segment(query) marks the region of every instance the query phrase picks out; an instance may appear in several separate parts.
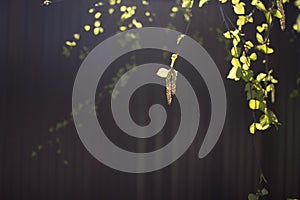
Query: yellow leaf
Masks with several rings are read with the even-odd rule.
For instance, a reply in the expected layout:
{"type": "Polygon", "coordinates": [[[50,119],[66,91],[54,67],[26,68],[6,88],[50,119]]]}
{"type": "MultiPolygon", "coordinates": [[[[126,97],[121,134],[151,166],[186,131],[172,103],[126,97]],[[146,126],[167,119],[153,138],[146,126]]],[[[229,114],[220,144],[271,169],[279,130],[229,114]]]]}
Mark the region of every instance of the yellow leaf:
{"type": "Polygon", "coordinates": [[[113,14],[114,12],[114,8],[109,8],[108,12],[109,14],[113,14]]]}
{"type": "Polygon", "coordinates": [[[96,12],[98,13],[95,13],[94,17],[95,19],[99,19],[101,16],[102,15],[101,12],[96,12]]]}
{"type": "Polygon", "coordinates": [[[250,59],[254,61],[257,60],[257,54],[256,53],[252,53],[250,56],[250,59]]]}
{"type": "Polygon", "coordinates": [[[120,26],[120,28],[118,28],[122,31],[124,31],[128,28],[125,26],[120,26]]]}
{"type": "Polygon", "coordinates": [[[173,6],[171,10],[172,10],[172,12],[176,13],[176,12],[180,11],[179,10],[177,6],[173,6]]]}
{"type": "Polygon", "coordinates": [[[246,22],[245,17],[246,16],[238,16],[237,23],[238,26],[242,26],[245,25],[246,22]]]}
{"type": "Polygon", "coordinates": [[[182,0],[182,8],[192,8],[194,1],[195,0],[182,0]]]}
{"type": "Polygon", "coordinates": [[[259,43],[262,44],[264,43],[264,40],[261,34],[257,33],[256,34],[256,38],[259,43]]]}
{"type": "Polygon", "coordinates": [[[244,46],[246,47],[244,48],[250,49],[255,46],[253,44],[251,41],[246,41],[244,46]]]}
{"type": "Polygon", "coordinates": [[[259,0],[252,0],[251,5],[255,6],[255,7],[264,12],[266,12],[267,11],[263,3],[259,0]]]}
{"type": "Polygon", "coordinates": [[[100,27],[101,23],[99,20],[96,20],[94,23],[94,27],[100,27]]]}
{"type": "Polygon", "coordinates": [[[273,18],[271,12],[265,12],[265,17],[267,21],[267,22],[270,26],[272,24],[273,18]]]}
{"type": "Polygon", "coordinates": [[[144,5],[149,5],[149,2],[145,0],[143,0],[142,3],[144,5]]]}
{"type": "Polygon", "coordinates": [[[226,39],[231,39],[231,35],[229,31],[228,31],[224,33],[223,34],[226,39]]]}
{"type": "Polygon", "coordinates": [[[237,4],[234,6],[234,12],[239,15],[245,14],[245,8],[244,10],[245,3],[243,2],[241,2],[237,4]]]}
{"type": "Polygon", "coordinates": [[[90,25],[85,25],[84,28],[85,31],[90,31],[91,28],[90,25]]]}
{"type": "Polygon", "coordinates": [[[79,40],[80,38],[80,34],[76,33],[74,34],[73,35],[74,39],[79,40]]]}
{"type": "Polygon", "coordinates": [[[283,17],[280,11],[276,9],[274,10],[273,11],[273,15],[278,18],[281,19],[283,17]]]}
{"type": "Polygon", "coordinates": [[[219,2],[223,3],[223,4],[227,2],[227,0],[219,0],[219,2]]]}
{"type": "Polygon", "coordinates": [[[257,45],[256,48],[260,51],[266,54],[271,54],[275,51],[273,49],[269,47],[265,44],[261,44],[263,45],[257,45]]]}
{"type": "Polygon", "coordinates": [[[233,5],[235,5],[239,3],[241,1],[239,0],[233,0],[231,1],[233,5]]]}
{"type": "Polygon", "coordinates": [[[298,32],[300,32],[300,14],[299,14],[296,20],[296,24],[293,25],[293,29],[298,32]]]}
{"type": "Polygon", "coordinates": [[[253,110],[255,110],[259,109],[260,105],[260,101],[252,99],[249,101],[249,108],[253,110]]]}
{"type": "Polygon", "coordinates": [[[93,8],[91,8],[88,10],[88,14],[89,12],[90,14],[94,12],[95,9],[93,8]]]}
{"type": "Polygon", "coordinates": [[[234,67],[236,66],[232,67],[227,77],[228,79],[232,79],[236,81],[240,80],[241,79],[237,77],[237,73],[238,67],[234,67]]]}
{"type": "Polygon", "coordinates": [[[121,6],[120,9],[121,12],[125,12],[127,8],[126,6],[121,6]]]}
{"type": "Polygon", "coordinates": [[[156,75],[162,78],[166,78],[167,76],[170,71],[170,69],[162,68],[160,68],[156,74],[158,74],[156,75]]]}
{"type": "Polygon", "coordinates": [[[206,3],[209,1],[207,0],[200,0],[199,3],[199,7],[201,7],[206,3]]]}
{"type": "Polygon", "coordinates": [[[252,123],[249,128],[250,133],[253,134],[254,134],[256,129],[255,128],[255,124],[257,123],[252,123]]]}
{"type": "Polygon", "coordinates": [[[241,65],[238,59],[239,58],[234,58],[236,57],[232,58],[231,62],[232,66],[237,67],[241,67],[241,65]]]}
{"type": "Polygon", "coordinates": [[[259,73],[261,74],[258,74],[256,80],[259,82],[265,79],[267,75],[268,74],[263,73],[259,73]]]}

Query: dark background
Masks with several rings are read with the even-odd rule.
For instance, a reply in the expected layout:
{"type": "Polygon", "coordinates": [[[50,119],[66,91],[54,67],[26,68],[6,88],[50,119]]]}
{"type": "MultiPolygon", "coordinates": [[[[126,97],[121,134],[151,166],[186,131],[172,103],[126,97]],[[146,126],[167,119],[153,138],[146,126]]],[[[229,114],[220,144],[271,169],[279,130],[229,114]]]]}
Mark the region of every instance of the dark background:
{"type": "MultiPolygon", "coordinates": [[[[285,199],[289,197],[300,198],[300,192],[300,124],[300,114],[299,98],[290,99],[289,94],[296,85],[296,80],[300,72],[300,57],[299,38],[293,34],[290,27],[298,15],[292,5],[288,6],[287,23],[288,30],[283,33],[279,30],[277,21],[271,35],[271,40],[276,51],[270,61],[279,82],[276,94],[276,102],[272,107],[278,115],[282,124],[278,132],[274,127],[269,131],[253,136],[248,133],[248,127],[251,122],[251,113],[248,108],[242,84],[226,79],[230,66],[229,62],[224,59],[227,55],[224,44],[218,41],[216,27],[225,30],[217,4],[212,1],[201,10],[195,9],[192,24],[188,34],[192,35],[197,30],[204,39],[203,44],[216,63],[223,77],[227,92],[228,110],[225,126],[219,141],[213,150],[206,158],[199,160],[197,155],[203,136],[197,136],[193,144],[183,156],[171,165],[159,171],[143,174],[129,174],[113,170],[105,166],[92,157],[82,144],[72,123],[56,133],[49,133],[49,127],[54,126],[57,122],[69,117],[71,110],[71,100],[73,83],[81,62],[78,58],[78,50],[69,58],[62,57],[62,47],[66,39],[70,39],[73,33],[82,30],[82,26],[90,19],[86,11],[94,1],[70,0],[59,1],[48,7],[41,6],[41,1],[1,0],[0,7],[0,131],[0,200],[43,199],[156,199],[208,199],[247,199],[248,192],[255,192],[259,185],[259,171],[260,165],[268,181],[266,185],[271,194],[265,199],[285,199]],[[44,147],[37,157],[32,158],[31,154],[40,144],[44,147]],[[60,137],[60,145],[48,145],[47,140],[60,137]],[[61,148],[62,154],[56,155],[57,148],[61,148]],[[253,141],[256,147],[257,157],[254,152],[253,141]],[[63,164],[64,159],[68,160],[68,165],[63,164]]],[[[152,26],[168,26],[168,10],[174,3],[170,1],[154,1],[150,7],[157,15],[152,26]]],[[[108,24],[104,35],[97,37],[89,36],[81,40],[92,48],[101,41],[114,34],[117,27],[112,26],[116,21],[116,17],[103,16],[102,24],[108,24]]],[[[200,79],[191,75],[198,97],[203,97],[206,91],[200,79]]],[[[184,32],[186,24],[183,20],[171,20],[176,25],[179,31],[184,32]]],[[[163,98],[164,92],[162,88],[158,88],[159,98],[163,98]]],[[[124,144],[123,139],[113,136],[117,143],[124,144]]],[[[257,65],[254,69],[263,71],[265,67],[257,65]]],[[[107,72],[107,80],[113,76],[113,72],[107,72]]],[[[103,102],[109,102],[109,96],[104,98],[103,102]]],[[[150,53],[146,57],[156,56],[150,53]]],[[[142,56],[137,60],[146,60],[142,56]]],[[[231,8],[224,11],[231,13],[231,8]]],[[[207,123],[204,118],[203,127],[207,123]]],[[[209,114],[209,109],[203,112],[209,114]]],[[[147,97],[145,90],[143,96],[147,97]]]]}

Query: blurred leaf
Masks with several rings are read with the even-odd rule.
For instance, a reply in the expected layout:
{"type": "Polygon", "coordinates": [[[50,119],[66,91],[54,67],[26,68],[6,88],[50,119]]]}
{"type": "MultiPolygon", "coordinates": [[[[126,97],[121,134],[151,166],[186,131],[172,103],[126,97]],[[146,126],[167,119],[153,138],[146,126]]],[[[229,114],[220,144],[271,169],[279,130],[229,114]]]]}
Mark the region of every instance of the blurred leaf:
{"type": "Polygon", "coordinates": [[[251,193],[248,195],[248,200],[259,200],[259,196],[255,194],[251,193]]]}

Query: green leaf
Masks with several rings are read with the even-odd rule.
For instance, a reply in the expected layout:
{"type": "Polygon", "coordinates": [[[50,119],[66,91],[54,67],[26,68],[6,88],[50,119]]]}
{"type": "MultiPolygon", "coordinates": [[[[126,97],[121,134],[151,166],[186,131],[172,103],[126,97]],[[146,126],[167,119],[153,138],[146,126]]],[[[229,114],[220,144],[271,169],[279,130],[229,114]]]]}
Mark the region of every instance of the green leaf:
{"type": "Polygon", "coordinates": [[[37,156],[37,152],[36,151],[32,151],[31,154],[32,159],[33,158],[37,156]]]}
{"type": "Polygon", "coordinates": [[[299,91],[297,89],[293,89],[291,93],[289,95],[290,98],[295,98],[299,96],[299,91]]]}
{"type": "Polygon", "coordinates": [[[248,195],[248,200],[259,200],[259,196],[255,194],[251,193],[248,195]]]}
{"type": "Polygon", "coordinates": [[[268,190],[265,188],[264,187],[261,191],[262,195],[265,196],[269,194],[268,190]]]}
{"type": "Polygon", "coordinates": [[[260,184],[264,182],[265,183],[267,183],[267,181],[264,175],[264,174],[261,173],[260,176],[259,180],[260,178],[260,184]]]}
{"type": "Polygon", "coordinates": [[[271,123],[277,125],[275,124],[279,124],[279,121],[277,117],[274,113],[275,112],[269,111],[268,112],[268,116],[270,120],[271,123]]]}
{"type": "Polygon", "coordinates": [[[268,24],[271,25],[273,20],[273,18],[271,12],[267,11],[269,12],[265,12],[265,17],[268,24]]]}

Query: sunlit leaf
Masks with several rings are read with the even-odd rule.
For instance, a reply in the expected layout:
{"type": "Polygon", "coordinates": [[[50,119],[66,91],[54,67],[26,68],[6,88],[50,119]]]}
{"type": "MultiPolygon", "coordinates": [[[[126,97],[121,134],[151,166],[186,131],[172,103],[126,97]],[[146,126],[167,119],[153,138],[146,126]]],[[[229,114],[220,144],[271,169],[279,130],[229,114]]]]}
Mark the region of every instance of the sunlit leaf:
{"type": "Polygon", "coordinates": [[[264,12],[266,12],[267,11],[263,3],[259,0],[252,0],[251,5],[255,6],[256,8],[264,12]]]}
{"type": "Polygon", "coordinates": [[[100,12],[96,12],[94,16],[95,19],[99,19],[101,17],[102,13],[100,12]]]}
{"type": "Polygon", "coordinates": [[[254,61],[257,60],[257,54],[256,53],[252,53],[250,56],[250,59],[254,61]]]}
{"type": "Polygon", "coordinates": [[[127,29],[127,27],[125,26],[121,26],[118,28],[122,31],[128,30],[127,29]]]}
{"type": "Polygon", "coordinates": [[[268,74],[262,73],[261,73],[257,75],[256,80],[259,82],[265,79],[267,75],[268,74]]]}
{"type": "Polygon", "coordinates": [[[192,8],[194,1],[195,0],[182,0],[182,8],[192,8]]]}
{"type": "Polygon", "coordinates": [[[91,28],[90,25],[85,25],[84,28],[85,31],[90,31],[91,28]]]}
{"type": "Polygon", "coordinates": [[[246,41],[244,46],[245,46],[246,49],[252,49],[250,48],[254,47],[253,43],[250,41],[246,41]]]}
{"type": "Polygon", "coordinates": [[[109,14],[113,14],[114,12],[114,8],[109,8],[108,12],[109,14]]]}
{"type": "Polygon", "coordinates": [[[170,70],[171,69],[161,68],[160,68],[156,74],[158,74],[156,75],[162,78],[166,78],[170,70]]]}
{"type": "Polygon", "coordinates": [[[142,5],[149,5],[149,2],[145,0],[142,0],[142,5]]]}
{"type": "Polygon", "coordinates": [[[229,31],[228,31],[224,33],[223,34],[226,39],[231,39],[231,35],[229,31]]]}
{"type": "Polygon", "coordinates": [[[178,7],[177,6],[173,6],[171,10],[171,11],[175,13],[179,11],[178,7]]]}
{"type": "Polygon", "coordinates": [[[299,14],[296,20],[296,22],[293,26],[293,28],[295,31],[300,32],[300,14],[299,14]]]}
{"type": "Polygon", "coordinates": [[[239,0],[231,0],[232,4],[235,5],[239,3],[241,1],[239,0]]]}
{"type": "Polygon", "coordinates": [[[275,51],[273,49],[269,47],[265,44],[261,44],[263,45],[257,45],[256,48],[260,51],[266,54],[271,54],[275,51]]]}
{"type": "Polygon", "coordinates": [[[276,9],[275,8],[272,12],[273,16],[274,16],[280,19],[283,17],[280,11],[276,9]]]}
{"type": "Polygon", "coordinates": [[[127,9],[127,7],[125,6],[121,6],[120,9],[121,12],[125,12],[127,9]]]}
{"type": "Polygon", "coordinates": [[[74,39],[79,40],[80,38],[80,34],[76,33],[74,34],[73,35],[74,39]]]}
{"type": "Polygon", "coordinates": [[[271,25],[273,20],[273,18],[271,12],[267,11],[269,12],[265,12],[265,17],[267,21],[268,24],[271,25]]]}
{"type": "Polygon", "coordinates": [[[258,42],[258,43],[263,44],[264,42],[264,40],[261,34],[257,33],[256,34],[256,38],[258,42]]]}
{"type": "Polygon", "coordinates": [[[200,0],[199,3],[199,7],[202,7],[203,5],[209,1],[210,0],[200,0]]]}
{"type": "Polygon", "coordinates": [[[260,108],[260,101],[252,99],[249,101],[249,108],[253,110],[256,110],[260,108]]]}
{"type": "Polygon", "coordinates": [[[232,79],[236,81],[240,80],[240,78],[238,78],[237,73],[237,71],[239,67],[233,66],[235,67],[232,67],[227,77],[228,79],[232,79]]]}
{"type": "Polygon", "coordinates": [[[101,23],[99,20],[96,20],[94,23],[94,27],[100,27],[101,23]]]}
{"type": "Polygon", "coordinates": [[[90,8],[88,11],[88,13],[92,14],[95,10],[94,8],[90,8]]]}
{"type": "Polygon", "coordinates": [[[234,12],[239,15],[245,14],[245,7],[244,9],[245,3],[243,2],[241,2],[235,5],[234,6],[234,12]]]}

